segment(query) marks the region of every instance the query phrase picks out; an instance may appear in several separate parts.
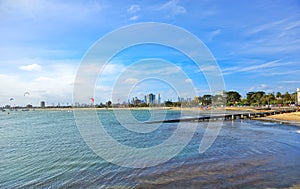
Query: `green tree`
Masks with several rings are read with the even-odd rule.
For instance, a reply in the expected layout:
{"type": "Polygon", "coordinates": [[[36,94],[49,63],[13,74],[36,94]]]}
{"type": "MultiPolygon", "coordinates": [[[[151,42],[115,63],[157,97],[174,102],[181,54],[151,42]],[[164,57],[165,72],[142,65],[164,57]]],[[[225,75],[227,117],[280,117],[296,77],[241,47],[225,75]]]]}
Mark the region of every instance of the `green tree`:
{"type": "Polygon", "coordinates": [[[255,102],[254,101],[255,92],[248,92],[246,95],[246,99],[248,104],[250,105],[255,102]]]}
{"type": "Polygon", "coordinates": [[[241,100],[241,96],[238,92],[234,91],[230,91],[226,93],[226,99],[227,105],[234,105],[240,102],[241,100]]]}
{"type": "Polygon", "coordinates": [[[277,103],[276,102],[276,99],[273,93],[269,93],[269,94],[265,96],[266,100],[268,105],[273,104],[277,103]]]}
{"type": "MultiPolygon", "coordinates": [[[[174,107],[181,107],[183,102],[173,102],[172,105],[174,107]]],[[[185,105],[186,105],[186,104],[185,103],[185,105]]]]}
{"type": "Polygon", "coordinates": [[[283,95],[283,102],[286,106],[286,104],[290,104],[292,101],[291,95],[287,92],[283,95]]]}
{"type": "Polygon", "coordinates": [[[295,93],[292,93],[291,98],[292,103],[296,103],[297,101],[297,92],[293,92],[295,93]]]}
{"type": "Polygon", "coordinates": [[[282,98],[282,94],[279,92],[276,93],[276,98],[278,99],[282,98]]]}
{"type": "Polygon", "coordinates": [[[262,91],[259,91],[255,92],[250,92],[246,94],[247,96],[247,100],[250,105],[255,105],[253,106],[262,105],[264,103],[266,103],[265,94],[266,93],[262,91]]]}
{"type": "Polygon", "coordinates": [[[106,103],[106,107],[109,108],[111,107],[112,103],[111,101],[107,101],[106,103]]]}
{"type": "Polygon", "coordinates": [[[226,103],[226,97],[222,95],[215,95],[213,96],[212,97],[212,101],[213,105],[218,106],[226,105],[223,103],[226,103]]]}
{"type": "Polygon", "coordinates": [[[174,104],[170,101],[166,101],[165,104],[166,107],[172,107],[173,105],[174,104]]]}
{"type": "Polygon", "coordinates": [[[206,94],[208,95],[203,95],[203,97],[201,101],[202,103],[202,105],[210,105],[212,102],[212,95],[210,95],[206,94]]]}

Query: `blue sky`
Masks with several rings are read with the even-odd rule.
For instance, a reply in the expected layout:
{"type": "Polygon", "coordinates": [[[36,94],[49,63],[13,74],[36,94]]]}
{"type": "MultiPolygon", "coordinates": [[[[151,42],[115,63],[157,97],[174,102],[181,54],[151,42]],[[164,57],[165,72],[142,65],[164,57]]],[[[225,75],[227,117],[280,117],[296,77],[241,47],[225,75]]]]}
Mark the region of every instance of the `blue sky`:
{"type": "MultiPolygon", "coordinates": [[[[37,105],[41,100],[45,100],[48,105],[60,103],[65,104],[72,104],[72,98],[74,79],[82,58],[89,48],[102,36],[112,31],[129,24],[144,22],[159,22],[171,24],[181,27],[197,36],[210,50],[214,56],[220,68],[224,78],[226,90],[235,90],[244,95],[249,91],[263,90],[267,92],[279,91],[284,92],[294,92],[300,85],[299,75],[300,71],[300,2],[295,0],[253,1],[215,1],[207,0],[199,1],[193,0],[139,1],[61,1],[39,0],[19,1],[1,0],[0,5],[0,55],[0,106],[7,104],[23,105],[29,103],[37,105]],[[30,95],[24,97],[24,91],[29,91],[30,95]],[[15,97],[14,103],[9,101],[10,97],[15,97]]],[[[106,69],[104,82],[98,82],[95,96],[98,102],[104,102],[109,99],[113,83],[123,70],[139,57],[147,57],[148,47],[144,47],[137,53],[130,53],[116,57],[106,69]]],[[[209,93],[209,88],[200,72],[196,77],[192,63],[180,56],[176,59],[172,56],[167,56],[167,51],[157,51],[160,47],[154,52],[161,52],[161,56],[169,61],[174,62],[193,80],[198,94],[209,93]]],[[[152,92],[166,93],[162,97],[166,99],[172,94],[167,92],[162,84],[160,89],[152,92]]],[[[141,96],[143,92],[147,93],[153,91],[141,90],[135,88],[133,96],[141,96]]],[[[147,84],[143,83],[140,88],[146,89],[147,84]]]]}

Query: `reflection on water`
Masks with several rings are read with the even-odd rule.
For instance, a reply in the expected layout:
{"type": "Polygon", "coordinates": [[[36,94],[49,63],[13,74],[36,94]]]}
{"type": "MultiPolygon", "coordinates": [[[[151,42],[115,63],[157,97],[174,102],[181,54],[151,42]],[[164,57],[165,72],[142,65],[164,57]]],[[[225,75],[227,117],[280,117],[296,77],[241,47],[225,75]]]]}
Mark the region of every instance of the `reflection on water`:
{"type": "MultiPolygon", "coordinates": [[[[283,188],[298,184],[300,179],[300,140],[299,127],[258,121],[233,121],[226,122],[212,147],[202,154],[198,153],[199,144],[207,123],[201,123],[190,143],[182,152],[166,163],[153,167],[141,169],[124,168],[108,163],[93,153],[86,145],[82,139],[76,127],[72,112],[60,111],[37,111],[33,112],[13,112],[9,115],[0,113],[0,188],[31,187],[78,187],[149,188],[266,188],[270,187],[283,188]]],[[[140,147],[157,145],[169,137],[176,127],[176,123],[163,124],[159,129],[148,134],[135,134],[118,125],[111,111],[101,111],[97,113],[105,115],[107,124],[105,126],[109,133],[120,142],[129,145],[140,147]]],[[[140,113],[134,112],[134,116],[144,121],[149,118],[149,111],[140,113]],[[142,115],[148,116],[144,119],[142,115]]],[[[170,118],[175,118],[179,116],[179,112],[171,111],[166,115],[170,118]]],[[[192,123],[186,123],[187,128],[192,123]]]]}

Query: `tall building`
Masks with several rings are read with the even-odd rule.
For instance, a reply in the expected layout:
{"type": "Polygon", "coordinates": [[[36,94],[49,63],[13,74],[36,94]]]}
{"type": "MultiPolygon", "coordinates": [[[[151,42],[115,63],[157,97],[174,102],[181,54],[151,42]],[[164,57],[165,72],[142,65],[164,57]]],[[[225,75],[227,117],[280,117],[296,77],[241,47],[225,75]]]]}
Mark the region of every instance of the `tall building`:
{"type": "Polygon", "coordinates": [[[146,104],[149,104],[147,105],[151,104],[155,104],[155,95],[151,93],[147,95],[146,96],[146,104]]]}
{"type": "Polygon", "coordinates": [[[297,88],[297,104],[300,105],[300,88],[297,88]]]}
{"type": "Polygon", "coordinates": [[[41,101],[40,103],[40,107],[43,108],[45,108],[45,101],[41,101]]]}
{"type": "Polygon", "coordinates": [[[158,95],[157,104],[160,105],[161,103],[161,98],[159,93],[158,95]]]}
{"type": "Polygon", "coordinates": [[[178,102],[184,102],[184,98],[178,96],[178,102]]]}

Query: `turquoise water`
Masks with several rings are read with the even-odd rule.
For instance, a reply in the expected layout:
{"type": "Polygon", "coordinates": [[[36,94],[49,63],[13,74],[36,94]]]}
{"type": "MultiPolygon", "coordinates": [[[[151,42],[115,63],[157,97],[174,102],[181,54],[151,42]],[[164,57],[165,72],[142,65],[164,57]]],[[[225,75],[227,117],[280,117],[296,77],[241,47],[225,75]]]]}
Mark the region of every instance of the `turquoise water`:
{"type": "MultiPolygon", "coordinates": [[[[27,112],[13,111],[9,115],[5,112],[0,112],[0,188],[56,188],[60,187],[87,188],[226,188],[259,188],[276,187],[281,188],[299,184],[300,176],[300,136],[297,132],[300,128],[296,126],[256,121],[231,121],[225,122],[214,144],[203,154],[198,153],[199,144],[208,123],[200,123],[189,145],[185,147],[183,151],[166,163],[151,167],[141,169],[125,168],[109,163],[94,153],[86,144],[82,138],[76,126],[73,113],[66,111],[31,111],[27,112]]],[[[176,123],[165,123],[156,130],[147,134],[137,134],[127,130],[116,121],[112,111],[108,110],[103,110],[96,112],[103,117],[102,121],[108,133],[121,143],[140,148],[158,145],[172,135],[177,125],[176,123]]],[[[134,116],[141,121],[149,120],[150,114],[146,110],[133,111],[134,116]]],[[[176,118],[180,116],[180,111],[169,111],[166,118],[176,118]]],[[[187,128],[190,123],[186,123],[187,128]]]]}

